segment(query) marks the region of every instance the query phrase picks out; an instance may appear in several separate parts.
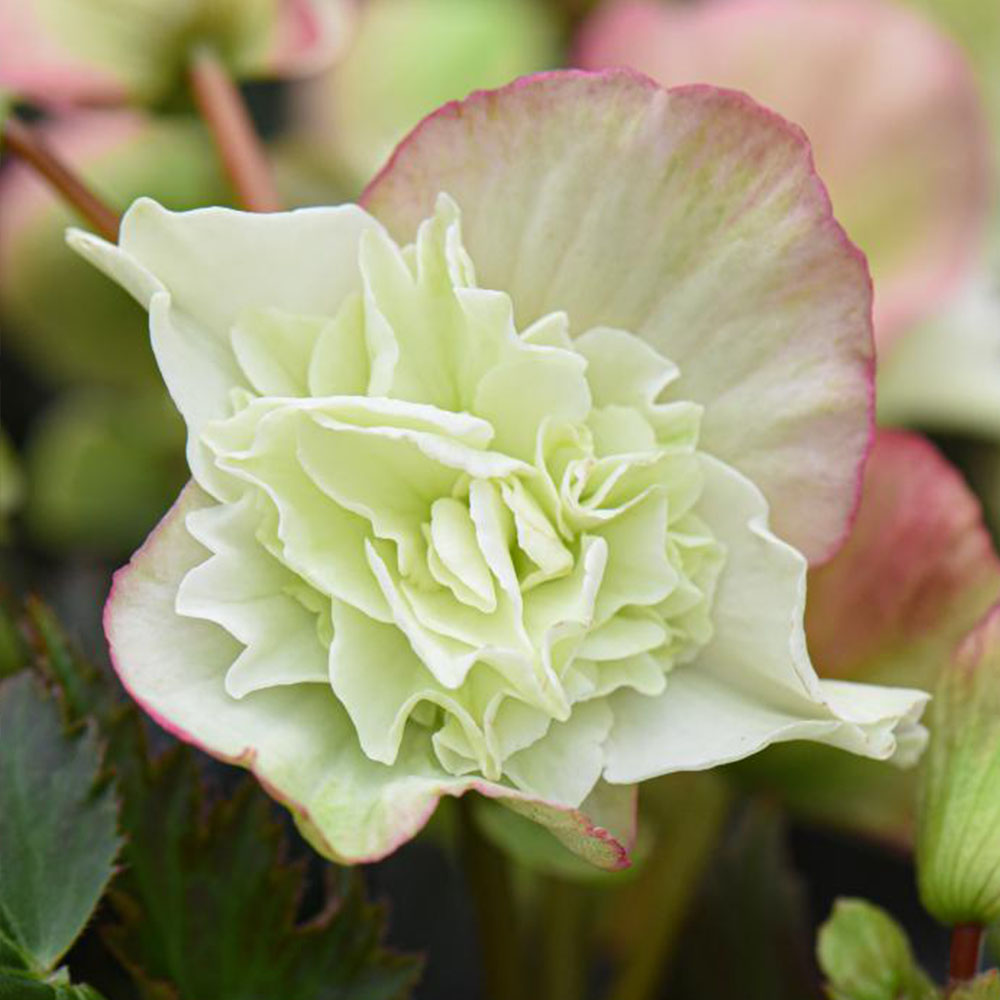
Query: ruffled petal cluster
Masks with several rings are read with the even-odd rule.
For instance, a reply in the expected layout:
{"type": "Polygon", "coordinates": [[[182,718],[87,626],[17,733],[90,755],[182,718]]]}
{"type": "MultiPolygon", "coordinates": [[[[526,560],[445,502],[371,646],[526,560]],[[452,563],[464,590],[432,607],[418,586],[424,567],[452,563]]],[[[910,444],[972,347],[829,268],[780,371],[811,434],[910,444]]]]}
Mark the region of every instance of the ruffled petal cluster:
{"type": "Polygon", "coordinates": [[[358,206],[253,216],[216,208],[174,215],[143,199],[125,215],[118,247],[76,232],[70,242],[147,306],[157,363],[187,426],[192,484],[116,582],[105,618],[116,666],[126,687],[163,724],[221,757],[251,766],[325,854],[350,860],[382,856],[421,827],[441,795],[477,790],[546,825],[573,849],[605,868],[625,864],[634,820],[633,784],[668,771],[712,767],[785,739],[815,739],[876,758],[912,759],[922,744],[923,692],[819,680],[809,661],[803,624],[807,556],[832,547],[849,516],[869,420],[870,298],[862,264],[833,221],[800,137],[747,100],[705,89],[668,93],[629,75],[553,74],[473,99],[427,120],[358,206]]]}

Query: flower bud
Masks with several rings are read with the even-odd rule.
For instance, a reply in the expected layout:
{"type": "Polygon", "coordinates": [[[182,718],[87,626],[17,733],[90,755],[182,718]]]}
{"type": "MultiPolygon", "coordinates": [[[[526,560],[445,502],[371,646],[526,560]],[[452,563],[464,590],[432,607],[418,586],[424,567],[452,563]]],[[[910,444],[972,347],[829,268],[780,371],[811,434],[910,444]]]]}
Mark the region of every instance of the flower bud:
{"type": "Polygon", "coordinates": [[[990,924],[1000,921],[1000,711],[1000,605],[995,606],[963,642],[950,666],[942,673],[932,705],[932,737],[924,772],[917,847],[918,882],[924,907],[937,919],[948,924],[967,923],[990,924]]]}

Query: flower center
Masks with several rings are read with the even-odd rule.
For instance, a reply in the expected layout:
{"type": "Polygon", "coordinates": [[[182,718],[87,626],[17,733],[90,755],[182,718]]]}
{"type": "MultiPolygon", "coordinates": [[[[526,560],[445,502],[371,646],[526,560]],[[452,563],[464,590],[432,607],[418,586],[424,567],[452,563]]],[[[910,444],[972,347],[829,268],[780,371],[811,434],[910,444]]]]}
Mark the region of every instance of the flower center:
{"type": "Polygon", "coordinates": [[[247,387],[233,393],[231,416],[208,425],[200,438],[222,502],[191,529],[215,555],[188,575],[177,610],[221,622],[247,647],[226,678],[234,697],[280,683],[327,683],[352,717],[367,755],[391,765],[403,744],[429,740],[440,764],[455,775],[474,772],[528,786],[531,748],[566,725],[611,726],[605,700],[622,687],[658,695],[672,669],[691,660],[712,635],[712,595],[725,555],[698,511],[704,476],[698,445],[700,407],[664,397],[678,369],[624,330],[594,329],[571,340],[566,315],[551,313],[519,332],[508,297],[479,287],[462,246],[455,207],[444,198],[413,246],[401,251],[380,231],[362,242],[359,289],[332,318],[256,310],[242,317],[231,336],[247,387]],[[261,574],[260,591],[279,590],[290,629],[286,658],[255,656],[252,628],[237,629],[209,565],[240,559],[261,574]]]}

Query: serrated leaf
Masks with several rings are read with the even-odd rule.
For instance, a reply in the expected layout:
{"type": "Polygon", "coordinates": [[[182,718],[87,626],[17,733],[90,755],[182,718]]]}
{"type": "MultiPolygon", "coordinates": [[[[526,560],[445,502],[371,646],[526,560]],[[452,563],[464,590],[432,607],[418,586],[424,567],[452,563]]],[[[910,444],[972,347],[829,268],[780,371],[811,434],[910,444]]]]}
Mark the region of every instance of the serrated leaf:
{"type": "Polygon", "coordinates": [[[810,955],[810,934],[803,890],[787,856],[784,827],[777,811],[761,803],[753,803],[744,811],[714,861],[691,909],[675,951],[675,964],[664,995],[674,1000],[704,1000],[708,997],[742,997],[775,1000],[814,1000],[818,993],[810,955]]]}
{"type": "Polygon", "coordinates": [[[128,869],[111,892],[121,923],[108,931],[107,938],[116,955],[130,968],[145,1000],[181,997],[185,1000],[340,1000],[387,1000],[405,996],[416,975],[416,962],[388,954],[380,947],[381,913],[364,900],[357,874],[329,867],[335,884],[327,888],[326,904],[319,916],[303,926],[295,923],[306,872],[301,865],[286,863],[280,830],[275,826],[270,804],[251,780],[243,781],[234,796],[211,807],[203,824],[198,819],[205,813],[196,761],[188,750],[177,748],[149,773],[144,798],[128,810],[128,869]]]}
{"type": "Polygon", "coordinates": [[[934,1000],[938,991],[916,962],[906,934],[891,916],[879,907],[860,899],[838,899],[830,917],[820,929],[817,946],[817,955],[821,967],[828,980],[827,991],[831,1000],[934,1000]]]}
{"type": "Polygon", "coordinates": [[[50,970],[83,929],[111,876],[119,844],[116,828],[117,804],[112,786],[95,789],[102,760],[93,726],[71,736],[65,731],[55,701],[47,696],[39,679],[27,671],[0,682],[0,928],[10,943],[29,956],[36,970],[50,970]]]}

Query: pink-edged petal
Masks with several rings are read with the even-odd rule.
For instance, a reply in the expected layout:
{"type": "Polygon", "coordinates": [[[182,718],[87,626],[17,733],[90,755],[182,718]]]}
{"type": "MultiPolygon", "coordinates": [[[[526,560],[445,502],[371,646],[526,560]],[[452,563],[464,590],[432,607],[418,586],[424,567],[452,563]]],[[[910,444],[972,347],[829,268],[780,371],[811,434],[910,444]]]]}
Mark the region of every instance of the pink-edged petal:
{"type": "Polygon", "coordinates": [[[864,261],[833,218],[824,188],[813,170],[808,144],[798,130],[744,96],[703,86],[665,92],[649,80],[627,72],[561,72],[528,77],[498,91],[477,93],[430,116],[403,142],[362,200],[399,240],[410,240],[441,190],[453,196],[463,211],[463,231],[481,285],[510,292],[522,327],[551,311],[566,310],[575,335],[597,325],[624,328],[643,337],[681,369],[673,394],[705,405],[702,445],[745,473],[765,491],[777,532],[815,560],[834,551],[850,519],[870,428],[872,365],[870,286],[864,261]]]}
{"type": "Polygon", "coordinates": [[[847,543],[834,560],[809,575],[806,623],[811,655],[821,676],[886,681],[929,687],[957,641],[1000,594],[1000,563],[982,519],[980,504],[957,472],[922,436],[902,431],[879,431],[867,466],[858,517],[847,543]]]}
{"type": "MultiPolygon", "coordinates": [[[[821,676],[932,688],[958,642],[1000,592],[1000,564],[982,520],[978,502],[955,469],[924,438],[904,431],[880,431],[867,466],[859,515],[847,544],[829,564],[810,573],[806,619],[808,643],[821,676]]],[[[742,778],[779,796],[797,815],[906,848],[912,845],[916,814],[916,782],[914,772],[902,772],[820,747],[790,745],[772,750],[741,766],[742,778]]]]}
{"type": "Polygon", "coordinates": [[[326,683],[304,683],[253,691],[236,700],[225,692],[225,675],[240,651],[240,644],[214,623],[175,613],[179,581],[210,554],[187,531],[186,517],[211,502],[198,487],[190,483],[130,564],[118,572],[105,611],[105,627],[115,668],[126,689],[157,722],[180,738],[225,761],[249,768],[273,796],[290,808],[305,837],[325,855],[345,863],[378,860],[415,835],[428,820],[441,796],[477,791],[546,826],[572,850],[598,866],[611,869],[627,866],[634,825],[634,791],[599,784],[579,809],[566,808],[484,779],[452,776],[439,767],[429,741],[410,731],[403,740],[395,766],[376,763],[363,755],[354,726],[326,683]]]}
{"type": "Polygon", "coordinates": [[[626,0],[602,7],[583,28],[577,44],[577,62],[588,69],[623,65],[648,73],[665,85],[701,82],[740,89],[804,127],[813,146],[819,171],[829,188],[838,218],[869,257],[876,286],[875,321],[880,345],[949,296],[978,252],[989,202],[989,142],[975,81],[958,47],[902,4],[865,0],[719,0],[692,5],[654,3],[649,0],[626,0]]]}

